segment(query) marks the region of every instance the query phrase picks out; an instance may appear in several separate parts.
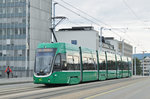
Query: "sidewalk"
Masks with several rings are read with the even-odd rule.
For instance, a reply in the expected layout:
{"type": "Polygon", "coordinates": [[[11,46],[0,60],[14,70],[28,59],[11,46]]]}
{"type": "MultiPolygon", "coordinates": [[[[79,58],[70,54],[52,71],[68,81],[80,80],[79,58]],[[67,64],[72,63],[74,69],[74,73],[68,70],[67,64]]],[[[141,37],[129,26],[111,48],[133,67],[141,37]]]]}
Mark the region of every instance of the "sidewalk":
{"type": "Polygon", "coordinates": [[[25,77],[21,78],[11,78],[7,79],[9,78],[4,78],[0,79],[0,86],[3,85],[8,85],[17,84],[28,83],[32,83],[33,81],[33,77],[25,77]]]}

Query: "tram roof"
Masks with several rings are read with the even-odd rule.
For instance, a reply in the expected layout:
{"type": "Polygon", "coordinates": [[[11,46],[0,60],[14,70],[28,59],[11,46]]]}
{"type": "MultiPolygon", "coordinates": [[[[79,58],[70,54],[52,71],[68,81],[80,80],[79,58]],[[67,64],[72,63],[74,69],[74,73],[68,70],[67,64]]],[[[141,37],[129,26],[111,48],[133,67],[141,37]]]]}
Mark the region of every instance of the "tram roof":
{"type": "MultiPolygon", "coordinates": [[[[38,48],[56,48],[60,51],[59,52],[63,53],[64,52],[65,54],[66,50],[79,51],[79,46],[67,43],[42,43],[38,45],[38,48]]],[[[95,50],[83,47],[81,47],[83,52],[90,52],[95,53],[95,50]]]]}

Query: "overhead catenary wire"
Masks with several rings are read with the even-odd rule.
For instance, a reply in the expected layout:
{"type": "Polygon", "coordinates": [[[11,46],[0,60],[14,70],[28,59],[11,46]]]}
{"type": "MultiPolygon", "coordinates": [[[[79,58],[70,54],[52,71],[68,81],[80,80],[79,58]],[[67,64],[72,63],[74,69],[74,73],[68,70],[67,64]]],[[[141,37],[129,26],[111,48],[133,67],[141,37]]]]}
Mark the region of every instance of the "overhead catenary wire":
{"type": "Polygon", "coordinates": [[[135,13],[131,7],[129,6],[125,0],[122,0],[123,2],[133,15],[139,20],[140,20],[139,16],[135,13]]]}
{"type": "MultiPolygon", "coordinates": [[[[141,20],[141,19],[130,6],[125,0],[122,0],[125,5],[129,10],[132,14],[133,15],[137,18],[137,20],[141,22],[146,26],[148,25],[146,23],[145,25],[145,22],[141,20]]],[[[148,26],[148,27],[149,27],[150,26],[148,26]]]]}
{"type": "Polygon", "coordinates": [[[77,15],[86,20],[99,26],[101,25],[87,18],[76,12],[66,7],[59,3],[57,4],[64,8],[77,15]]]}
{"type": "MultiPolygon", "coordinates": [[[[70,7],[71,7],[82,13],[91,18],[94,19],[94,20],[99,22],[111,28],[111,32],[112,32],[118,36],[122,38],[124,38],[117,33],[113,31],[118,31],[119,31],[123,33],[127,32],[125,31],[123,31],[118,28],[119,29],[115,28],[112,28],[112,26],[107,24],[100,20],[95,18],[95,17],[92,16],[83,11],[78,8],[77,8],[63,0],[59,0],[66,4],[70,7]],[[116,30],[116,29],[117,29],[118,30],[116,30]]],[[[140,19],[137,15],[130,7],[131,6],[128,6],[129,5],[125,2],[126,3],[126,7],[127,5],[130,10],[134,15],[136,18],[142,22],[142,20],[140,20],[140,19]]],[[[133,41],[127,40],[125,41],[132,42],[136,45],[140,45],[135,43],[137,42],[130,37],[130,36],[126,34],[126,36],[127,36],[132,39],[132,40],[133,41]]],[[[120,29],[124,29],[126,28],[122,28],[120,29]]],[[[128,28],[127,27],[127,29],[128,29],[128,28]]]]}
{"type": "MultiPolygon", "coordinates": [[[[96,18],[83,11],[76,7],[63,0],[59,0],[61,1],[67,5],[82,13],[91,18],[95,20],[96,21],[97,21],[106,26],[111,28],[112,30],[112,26],[104,22],[103,21],[96,18]]],[[[120,28],[116,28],[116,30],[114,31],[125,32],[120,29],[120,28]]]]}
{"type": "MultiPolygon", "coordinates": [[[[114,28],[116,29],[112,28],[112,26],[108,24],[107,24],[100,20],[90,15],[76,7],[75,7],[72,5],[63,0],[59,0],[71,7],[80,12],[93,19],[96,21],[97,21],[109,27],[110,29],[111,27],[111,31],[118,31],[124,33],[124,31],[120,30],[124,28],[119,29],[121,28],[114,28]]],[[[100,25],[95,22],[93,23],[96,23],[99,27],[100,25]]],[[[118,34],[114,32],[114,33],[118,35],[118,34]]],[[[89,18],[88,20],[90,20],[89,18]]],[[[55,2],[56,2],[56,1],[55,0],[55,2]]],[[[73,10],[72,9],[72,11],[73,11],[73,10]]],[[[76,13],[77,13],[77,12],[76,11],[76,13]]],[[[81,16],[81,15],[80,14],[80,16],[81,16]]],[[[92,22],[93,22],[93,21],[92,20],[92,22]]],[[[120,36],[119,35],[119,37],[120,37],[120,36]]]]}
{"type": "MultiPolygon", "coordinates": [[[[70,11],[75,14],[88,21],[92,23],[90,24],[94,24],[100,27],[101,27],[101,24],[97,23],[98,22],[94,22],[96,21],[100,22],[101,23],[110,27],[111,27],[111,26],[105,23],[98,19],[97,19],[90,15],[86,13],[81,10],[80,13],[81,11],[84,15],[85,14],[91,18],[93,19],[96,20],[94,21],[92,20],[74,11],[69,8],[66,7],[59,3],[60,6],[70,11]]],[[[51,13],[50,12],[45,10],[32,5],[29,6],[35,9],[37,9],[43,11],[47,13],[51,13]]],[[[124,38],[122,36],[115,32],[114,31],[116,30],[111,30],[114,34],[122,38],[124,38]]],[[[73,6],[72,6],[73,8],[75,7],[73,6]]],[[[63,1],[65,0],[61,0],[63,1]]],[[[79,8],[78,10],[80,10],[79,8]]],[[[119,31],[118,29],[117,31],[119,31]]],[[[26,2],[26,4],[27,4],[27,3],[26,2]]],[[[76,10],[77,10],[77,9],[76,8],[76,10]]],[[[77,25],[77,24],[76,23],[76,25],[77,25]]],[[[121,32],[121,31],[120,30],[120,32],[121,32]]]]}
{"type": "MultiPolygon", "coordinates": [[[[88,21],[93,23],[98,26],[100,27],[102,26],[98,23],[93,21],[94,20],[89,19],[86,17],[85,17],[78,13],[70,9],[59,3],[57,4],[59,5],[67,10],[68,10],[75,14],[88,21]]],[[[120,35],[112,30],[110,30],[114,32],[112,33],[115,33],[117,36],[122,37],[120,35]]],[[[56,2],[56,1],[55,0],[55,2],[56,2]]]]}
{"type": "Polygon", "coordinates": [[[72,5],[63,0],[60,0],[69,6],[75,9],[88,16],[96,21],[97,21],[107,26],[111,26],[98,19],[94,17],[83,11],[76,7],[75,7],[72,5]]]}
{"type": "MultiPolygon", "coordinates": [[[[100,24],[93,21],[87,18],[76,12],[66,7],[59,3],[57,4],[59,5],[67,10],[68,10],[73,13],[88,21],[94,23],[94,24],[99,26],[100,27],[102,26],[100,24]]],[[[112,33],[114,33],[120,37],[122,37],[120,35],[115,32],[112,33]]],[[[111,29],[111,31],[112,31],[112,30],[111,29]]]]}
{"type": "MultiPolygon", "coordinates": [[[[69,8],[68,8],[65,6],[59,3],[57,4],[59,5],[67,10],[68,10],[77,15],[84,19],[93,23],[99,26],[100,27],[102,26],[100,24],[93,21],[92,20],[85,17],[78,13],[74,11],[69,8]]],[[[111,29],[111,32],[123,39],[126,39],[120,35],[111,29]]],[[[66,3],[70,5],[69,6],[73,7],[74,9],[75,7],[74,6],[69,4],[70,3],[66,3]]],[[[84,14],[86,13],[80,10],[80,12],[84,13],[84,14]]],[[[99,20],[93,17],[91,18],[94,18],[95,20],[99,20]]],[[[127,40],[125,40],[129,42],[131,41],[127,40]]],[[[125,33],[122,31],[121,31],[121,32],[125,33]]],[[[89,14],[88,16],[90,16],[89,14]]],[[[63,0],[61,0],[61,1],[62,1],[63,0]]],[[[55,2],[56,2],[56,1],[55,0],[55,2]]],[[[80,9],[78,9],[78,10],[79,10],[80,9]]],[[[110,25],[109,26],[110,28],[110,25]]],[[[76,8],[76,9],[77,9],[77,8],[76,8]]]]}

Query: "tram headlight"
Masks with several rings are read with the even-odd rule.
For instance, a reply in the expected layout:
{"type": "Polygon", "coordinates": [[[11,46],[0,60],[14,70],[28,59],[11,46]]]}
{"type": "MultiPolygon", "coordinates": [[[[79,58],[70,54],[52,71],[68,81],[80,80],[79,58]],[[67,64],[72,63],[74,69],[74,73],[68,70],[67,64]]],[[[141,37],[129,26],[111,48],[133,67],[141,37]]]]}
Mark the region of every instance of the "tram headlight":
{"type": "Polygon", "coordinates": [[[48,79],[48,82],[50,82],[50,79],[48,79]]]}

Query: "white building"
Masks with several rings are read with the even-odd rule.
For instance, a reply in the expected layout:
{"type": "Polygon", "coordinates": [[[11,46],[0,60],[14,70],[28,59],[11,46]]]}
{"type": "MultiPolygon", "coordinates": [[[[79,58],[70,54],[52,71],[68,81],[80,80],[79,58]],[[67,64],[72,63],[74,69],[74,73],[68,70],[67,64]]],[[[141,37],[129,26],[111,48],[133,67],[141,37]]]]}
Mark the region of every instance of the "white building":
{"type": "Polygon", "coordinates": [[[150,74],[150,57],[147,57],[143,58],[141,61],[140,59],[141,64],[142,72],[144,67],[144,74],[145,76],[149,76],[150,74]]]}
{"type": "MultiPolygon", "coordinates": [[[[134,59],[135,57],[139,59],[141,63],[141,66],[140,66],[142,70],[142,73],[143,73],[143,67],[144,69],[144,73],[145,76],[149,76],[150,74],[150,53],[142,53],[140,54],[135,54],[133,55],[134,59]]],[[[143,74],[142,74],[142,75],[143,75],[143,74]]]]}
{"type": "Polygon", "coordinates": [[[98,50],[99,48],[99,38],[98,31],[95,31],[93,27],[71,27],[73,28],[61,29],[60,30],[56,32],[56,36],[58,40],[58,42],[62,42],[74,44],[81,46],[82,46],[93,49],[98,50]]]}

